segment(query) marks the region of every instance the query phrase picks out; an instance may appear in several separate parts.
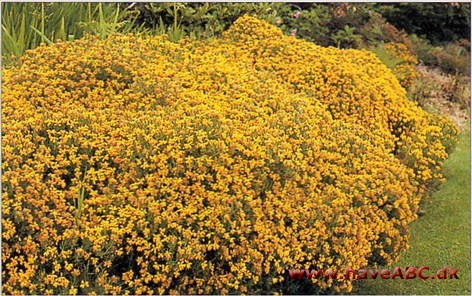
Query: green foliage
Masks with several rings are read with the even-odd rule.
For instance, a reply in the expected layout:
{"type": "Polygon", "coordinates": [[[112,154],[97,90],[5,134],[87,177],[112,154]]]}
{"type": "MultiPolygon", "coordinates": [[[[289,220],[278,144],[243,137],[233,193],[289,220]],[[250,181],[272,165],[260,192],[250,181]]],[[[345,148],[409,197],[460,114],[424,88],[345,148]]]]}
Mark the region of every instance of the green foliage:
{"type": "Polygon", "coordinates": [[[359,32],[364,39],[366,46],[374,46],[380,42],[388,43],[389,42],[402,43],[410,47],[409,41],[406,32],[399,30],[391,24],[386,21],[381,15],[373,11],[369,11],[370,19],[364,24],[360,27],[359,32]]]}
{"type": "Polygon", "coordinates": [[[434,57],[433,65],[436,65],[441,68],[444,72],[453,74],[458,73],[465,75],[470,76],[470,52],[463,47],[453,43],[450,43],[445,46],[436,47],[429,52],[434,57]]]}
{"type": "Polygon", "coordinates": [[[140,15],[136,18],[138,23],[150,29],[155,33],[160,34],[164,33],[168,34],[171,41],[176,41],[186,36],[194,38],[212,37],[220,35],[224,30],[228,29],[231,23],[244,14],[248,14],[255,15],[272,23],[276,22],[277,9],[283,5],[277,3],[273,4],[265,3],[210,3],[138,3],[133,7],[140,15]]]}
{"type": "Polygon", "coordinates": [[[333,44],[329,36],[330,30],[328,25],[331,20],[331,16],[327,6],[320,4],[313,4],[312,6],[302,9],[297,6],[284,6],[282,11],[280,11],[280,15],[282,22],[281,28],[286,34],[290,34],[295,28],[297,37],[323,45],[333,44]]]}
{"type": "Polygon", "coordinates": [[[398,28],[403,29],[411,34],[414,33],[421,36],[424,36],[434,44],[453,41],[461,39],[466,39],[470,40],[470,20],[470,10],[471,8],[470,3],[398,3],[394,4],[376,4],[376,10],[384,16],[386,20],[398,28]]]}
{"type": "Polygon", "coordinates": [[[410,44],[411,44],[410,48],[417,56],[420,62],[427,65],[433,65],[435,60],[433,56],[431,55],[431,51],[433,48],[433,46],[429,40],[422,38],[419,37],[415,34],[413,34],[409,36],[410,44]]]}
{"type": "Polygon", "coordinates": [[[329,24],[328,24],[331,32],[335,32],[338,30],[343,28],[347,25],[354,28],[359,29],[370,20],[373,7],[373,4],[369,3],[332,3],[330,4],[323,4],[330,8],[329,10],[331,17],[329,24]]]}
{"type": "Polygon", "coordinates": [[[369,47],[369,51],[371,51],[376,54],[376,55],[389,69],[393,69],[395,66],[399,65],[402,61],[399,57],[395,57],[390,53],[388,51],[383,43],[379,43],[377,46],[373,47],[369,47]]]}
{"type": "Polygon", "coordinates": [[[166,33],[170,36],[177,31],[181,33],[175,36],[175,40],[188,36],[192,38],[218,37],[223,31],[227,30],[236,19],[245,14],[257,17],[281,28],[288,35],[295,29],[298,37],[321,44],[330,43],[328,23],[331,19],[328,6],[319,4],[312,4],[303,8],[295,4],[275,3],[180,3],[176,5],[171,3],[139,3],[134,7],[139,13],[137,22],[157,33],[166,33]]]}
{"type": "Polygon", "coordinates": [[[52,43],[59,39],[64,40],[80,38],[86,33],[98,34],[103,38],[112,33],[119,32],[126,33],[136,29],[134,22],[135,15],[131,12],[120,8],[118,5],[111,3],[75,3],[71,2],[57,3],[2,3],[2,54],[7,63],[12,56],[21,56],[28,49],[32,49],[36,47],[41,43],[52,43]]]}
{"type": "Polygon", "coordinates": [[[357,34],[354,33],[354,28],[352,28],[347,25],[345,25],[345,27],[341,30],[337,31],[336,34],[331,37],[334,42],[336,43],[338,47],[356,48],[361,43],[362,37],[361,35],[357,34]]]}
{"type": "Polygon", "coordinates": [[[127,20],[123,20],[127,14],[126,11],[121,11],[119,6],[111,5],[106,5],[99,2],[93,10],[92,4],[88,2],[87,7],[87,11],[88,17],[87,21],[79,21],[78,23],[79,27],[84,29],[85,32],[90,32],[101,36],[101,38],[105,38],[109,35],[117,32],[124,33],[128,33],[133,31],[133,20],[134,16],[132,16],[127,20]]]}
{"type": "Polygon", "coordinates": [[[33,27],[38,27],[41,21],[41,17],[31,11],[32,5],[31,3],[19,3],[15,5],[12,3],[2,3],[2,50],[3,54],[21,56],[27,48],[32,48],[34,44],[40,43],[40,38],[36,33],[29,28],[33,27]]]}
{"type": "Polygon", "coordinates": [[[466,40],[461,40],[461,42],[452,42],[445,45],[438,46],[434,46],[426,39],[420,38],[415,35],[411,35],[409,38],[411,42],[411,46],[410,48],[418,57],[421,63],[428,66],[436,67],[449,74],[459,74],[467,76],[470,76],[470,42],[466,40]]]}

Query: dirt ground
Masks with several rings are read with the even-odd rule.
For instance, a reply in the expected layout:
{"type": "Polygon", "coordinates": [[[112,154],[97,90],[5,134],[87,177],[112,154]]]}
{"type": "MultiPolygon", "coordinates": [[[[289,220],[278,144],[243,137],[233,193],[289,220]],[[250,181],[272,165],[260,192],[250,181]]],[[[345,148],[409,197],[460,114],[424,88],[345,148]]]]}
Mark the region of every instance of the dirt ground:
{"type": "Polygon", "coordinates": [[[460,105],[452,102],[441,97],[430,97],[427,102],[425,106],[425,110],[436,112],[442,115],[448,116],[450,118],[461,128],[465,127],[469,124],[470,114],[469,110],[461,109],[460,105]]]}
{"type": "Polygon", "coordinates": [[[423,104],[423,108],[430,112],[438,113],[449,117],[461,128],[463,128],[470,124],[470,77],[462,77],[459,87],[451,87],[453,84],[452,80],[454,79],[452,75],[447,75],[436,70],[426,67],[418,67],[417,69],[420,74],[424,75],[426,83],[430,83],[430,91],[423,104]],[[454,101],[451,97],[461,95],[463,100],[468,100],[468,107],[464,107],[464,105],[454,101]]]}

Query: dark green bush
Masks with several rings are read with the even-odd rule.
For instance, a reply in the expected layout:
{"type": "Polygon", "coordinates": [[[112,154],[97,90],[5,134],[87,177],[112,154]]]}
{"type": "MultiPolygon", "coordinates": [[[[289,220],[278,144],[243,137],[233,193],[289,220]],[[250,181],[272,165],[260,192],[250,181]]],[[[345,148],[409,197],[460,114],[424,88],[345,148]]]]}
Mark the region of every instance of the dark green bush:
{"type": "Polygon", "coordinates": [[[239,17],[245,14],[254,14],[273,23],[277,21],[275,17],[281,4],[255,3],[154,3],[137,3],[134,8],[139,14],[137,22],[152,30],[157,33],[167,33],[180,30],[183,36],[188,35],[195,38],[209,37],[218,36],[225,30],[239,17]]]}
{"type": "Polygon", "coordinates": [[[420,62],[426,65],[434,65],[435,63],[435,59],[433,55],[432,57],[431,51],[434,47],[429,40],[419,37],[415,34],[413,34],[409,36],[410,44],[410,49],[413,53],[417,55],[420,62]]]}
{"type": "Polygon", "coordinates": [[[328,5],[318,4],[301,5],[282,3],[138,3],[133,8],[139,12],[137,22],[158,33],[166,33],[178,40],[184,36],[199,38],[219,36],[224,31],[238,18],[244,14],[255,16],[281,28],[287,34],[295,34],[300,37],[308,40],[323,44],[331,42],[329,35],[330,31],[328,24],[331,19],[328,5]],[[181,35],[174,35],[177,30],[181,35]]]}
{"type": "Polygon", "coordinates": [[[470,3],[396,3],[394,4],[377,4],[375,9],[384,16],[385,19],[399,29],[403,29],[411,34],[414,33],[421,36],[424,36],[434,44],[454,41],[462,39],[466,39],[470,40],[470,10],[471,8],[470,3]]]}

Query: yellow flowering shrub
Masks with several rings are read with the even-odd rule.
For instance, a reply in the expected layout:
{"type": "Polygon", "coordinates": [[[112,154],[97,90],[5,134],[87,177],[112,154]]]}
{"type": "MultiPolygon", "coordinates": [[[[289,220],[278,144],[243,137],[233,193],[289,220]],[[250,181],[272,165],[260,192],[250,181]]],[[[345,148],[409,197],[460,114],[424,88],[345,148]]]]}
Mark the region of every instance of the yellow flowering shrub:
{"type": "Polygon", "coordinates": [[[417,72],[415,70],[416,65],[418,64],[418,60],[416,56],[411,53],[406,44],[402,43],[392,42],[385,44],[386,52],[395,59],[401,61],[393,67],[392,71],[395,76],[403,87],[408,90],[414,83],[418,76],[417,72]]]}
{"type": "MultiPolygon", "coordinates": [[[[153,37],[114,35],[103,41],[93,38],[42,46],[26,54],[17,66],[2,69],[3,172],[2,221],[2,278],[4,291],[9,294],[183,294],[290,292],[291,284],[286,275],[287,268],[360,268],[371,264],[392,262],[408,244],[408,223],[414,220],[425,189],[440,177],[440,167],[454,143],[455,127],[443,118],[431,116],[406,99],[404,90],[388,69],[369,52],[320,47],[308,42],[285,36],[276,28],[254,18],[244,16],[222,38],[204,42],[185,40],[177,44],[169,42],[165,36],[153,37]]],[[[314,280],[314,291],[351,291],[352,283],[347,280],[314,280]]]]}

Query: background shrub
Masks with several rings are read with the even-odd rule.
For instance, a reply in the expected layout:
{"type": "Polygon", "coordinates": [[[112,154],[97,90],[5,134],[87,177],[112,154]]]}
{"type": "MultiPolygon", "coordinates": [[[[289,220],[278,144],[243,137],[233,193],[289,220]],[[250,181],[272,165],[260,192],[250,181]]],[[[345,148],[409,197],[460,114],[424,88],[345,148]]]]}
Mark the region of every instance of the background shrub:
{"type": "Polygon", "coordinates": [[[370,18],[364,23],[360,25],[359,33],[363,36],[365,41],[363,46],[374,46],[380,43],[400,43],[405,45],[411,50],[411,42],[406,32],[405,31],[401,31],[388,22],[378,13],[370,9],[369,14],[370,18]]]}
{"type": "Polygon", "coordinates": [[[434,44],[455,41],[462,39],[470,40],[470,3],[399,3],[385,4],[376,4],[376,10],[389,22],[399,29],[403,29],[411,34],[415,34],[423,36],[429,40],[434,44]]]}
{"type": "Polygon", "coordinates": [[[455,74],[459,74],[470,76],[470,51],[467,51],[464,47],[451,43],[443,47],[437,47],[431,50],[431,54],[434,58],[433,65],[437,65],[442,70],[447,73],[455,74]]]}

